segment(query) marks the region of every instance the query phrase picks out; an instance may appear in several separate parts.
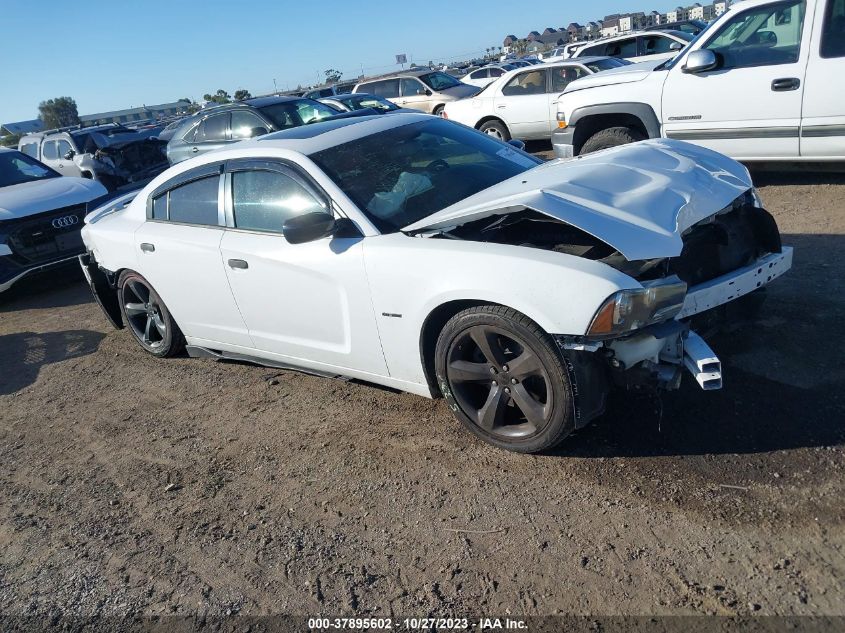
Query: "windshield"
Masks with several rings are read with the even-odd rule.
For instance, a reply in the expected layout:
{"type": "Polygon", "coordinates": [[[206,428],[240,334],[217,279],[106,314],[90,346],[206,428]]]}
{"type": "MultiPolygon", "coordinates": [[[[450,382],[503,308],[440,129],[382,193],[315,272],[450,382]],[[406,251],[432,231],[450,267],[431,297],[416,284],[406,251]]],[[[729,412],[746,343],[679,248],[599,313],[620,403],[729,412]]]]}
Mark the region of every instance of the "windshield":
{"type": "Polygon", "coordinates": [[[352,110],[357,110],[369,108],[373,108],[382,111],[392,111],[400,109],[397,105],[381,97],[374,95],[356,93],[351,95],[339,95],[334,98],[352,110]]]}
{"type": "Polygon", "coordinates": [[[538,165],[541,161],[506,144],[459,124],[435,118],[391,129],[317,152],[310,157],[362,211],[382,233],[394,232],[472,195],[538,165]]]}
{"type": "Polygon", "coordinates": [[[434,91],[441,91],[452,87],[461,86],[460,82],[450,75],[442,72],[433,72],[419,77],[419,79],[434,91]]]}
{"type": "Polygon", "coordinates": [[[45,180],[50,178],[61,177],[60,174],[38,161],[18,151],[2,151],[0,155],[0,187],[5,187],[35,181],[45,180]]]}
{"type": "Polygon", "coordinates": [[[629,60],[618,58],[608,58],[583,64],[594,73],[633,64],[629,60]]]}
{"type": "Polygon", "coordinates": [[[309,99],[302,99],[273,104],[259,108],[264,115],[269,118],[277,130],[282,130],[318,121],[336,115],[337,111],[325,104],[309,99]]]}
{"type": "Polygon", "coordinates": [[[707,35],[716,22],[716,21],[708,23],[697,35],[691,37],[688,44],[674,57],[655,68],[654,70],[668,70],[672,69],[691,46],[707,35]]]}

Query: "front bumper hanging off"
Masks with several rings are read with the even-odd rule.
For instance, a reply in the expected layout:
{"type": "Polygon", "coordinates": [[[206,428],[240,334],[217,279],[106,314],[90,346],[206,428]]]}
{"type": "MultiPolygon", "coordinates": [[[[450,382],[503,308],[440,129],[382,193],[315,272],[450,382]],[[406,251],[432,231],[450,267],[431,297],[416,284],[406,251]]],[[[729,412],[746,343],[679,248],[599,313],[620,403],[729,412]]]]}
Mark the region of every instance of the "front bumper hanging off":
{"type": "Polygon", "coordinates": [[[687,293],[681,310],[675,319],[642,329],[622,338],[605,341],[579,340],[558,336],[558,342],[562,349],[603,354],[607,359],[614,382],[624,387],[654,386],[665,389],[675,389],[679,387],[683,370],[687,370],[703,390],[719,390],[723,385],[721,363],[715,353],[699,335],[690,328],[692,317],[729,303],[762,288],[791,268],[793,252],[792,247],[782,247],[781,252],[769,254],[744,267],[690,288],[687,293]]]}

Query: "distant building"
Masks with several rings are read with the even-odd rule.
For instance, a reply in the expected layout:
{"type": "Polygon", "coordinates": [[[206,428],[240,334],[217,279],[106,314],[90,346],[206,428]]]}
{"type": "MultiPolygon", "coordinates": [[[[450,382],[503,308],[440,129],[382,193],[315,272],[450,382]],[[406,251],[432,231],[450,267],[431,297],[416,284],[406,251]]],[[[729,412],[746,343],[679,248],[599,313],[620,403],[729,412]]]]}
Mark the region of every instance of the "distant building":
{"type": "Polygon", "coordinates": [[[79,116],[80,122],[84,127],[108,123],[127,124],[143,121],[157,120],[176,115],[186,110],[191,104],[186,101],[178,101],[170,103],[147,106],[79,116]]]}

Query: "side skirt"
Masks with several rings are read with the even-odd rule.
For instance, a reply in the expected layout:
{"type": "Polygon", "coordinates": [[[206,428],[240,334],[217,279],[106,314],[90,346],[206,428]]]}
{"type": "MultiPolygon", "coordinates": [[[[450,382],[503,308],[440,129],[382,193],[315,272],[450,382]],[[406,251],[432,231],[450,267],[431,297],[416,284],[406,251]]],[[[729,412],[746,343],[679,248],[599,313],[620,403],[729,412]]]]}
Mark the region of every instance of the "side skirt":
{"type": "Polygon", "coordinates": [[[279,369],[296,371],[302,373],[327,378],[338,379],[346,381],[352,380],[351,378],[343,375],[320,371],[258,357],[249,355],[226,351],[212,349],[204,347],[192,345],[187,345],[185,349],[188,355],[193,358],[198,358],[211,359],[221,361],[228,361],[243,362],[261,366],[279,369]]]}

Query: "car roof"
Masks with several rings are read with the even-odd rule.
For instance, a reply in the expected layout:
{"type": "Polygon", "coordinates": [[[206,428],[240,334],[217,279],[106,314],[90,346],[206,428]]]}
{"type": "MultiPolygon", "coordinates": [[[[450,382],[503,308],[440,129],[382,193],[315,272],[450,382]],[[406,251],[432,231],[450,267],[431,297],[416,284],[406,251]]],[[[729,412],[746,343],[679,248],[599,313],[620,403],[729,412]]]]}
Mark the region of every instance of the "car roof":
{"type": "Polygon", "coordinates": [[[398,71],[375,77],[372,77],[358,82],[358,85],[360,85],[382,80],[406,76],[417,77],[434,72],[445,72],[443,71],[436,71],[429,68],[419,70],[414,70],[398,71]]]}
{"type": "Polygon", "coordinates": [[[259,149],[274,147],[296,151],[308,155],[386,130],[421,121],[442,119],[427,114],[412,112],[397,112],[388,117],[378,114],[331,119],[268,134],[256,139],[235,144],[240,148],[252,147],[259,149]]]}
{"type": "Polygon", "coordinates": [[[274,96],[262,97],[247,99],[241,102],[248,105],[259,108],[274,104],[300,100],[303,97],[283,96],[274,96]]]}

